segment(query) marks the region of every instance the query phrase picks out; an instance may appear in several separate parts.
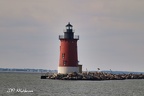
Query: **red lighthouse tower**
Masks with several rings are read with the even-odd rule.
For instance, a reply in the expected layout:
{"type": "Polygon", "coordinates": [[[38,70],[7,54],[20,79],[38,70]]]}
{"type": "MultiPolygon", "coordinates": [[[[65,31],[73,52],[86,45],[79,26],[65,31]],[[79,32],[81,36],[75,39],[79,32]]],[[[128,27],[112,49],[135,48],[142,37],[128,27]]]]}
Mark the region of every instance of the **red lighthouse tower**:
{"type": "Polygon", "coordinates": [[[79,40],[79,36],[78,35],[74,35],[73,28],[71,27],[73,27],[69,22],[66,26],[66,32],[65,30],[64,35],[59,35],[59,40],[61,41],[60,46],[60,55],[59,60],[58,73],[66,73],[75,72],[79,72],[78,60],[77,49],[77,41],[79,40]]]}

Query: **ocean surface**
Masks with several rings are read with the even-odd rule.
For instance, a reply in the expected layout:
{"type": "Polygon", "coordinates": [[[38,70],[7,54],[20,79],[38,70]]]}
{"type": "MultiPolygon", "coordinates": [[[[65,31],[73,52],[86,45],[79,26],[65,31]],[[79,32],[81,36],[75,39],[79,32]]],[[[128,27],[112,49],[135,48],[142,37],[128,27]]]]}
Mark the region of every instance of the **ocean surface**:
{"type": "Polygon", "coordinates": [[[27,73],[0,73],[0,96],[144,96],[144,80],[117,80],[99,81],[72,81],[58,80],[40,79],[41,74],[27,73]]]}

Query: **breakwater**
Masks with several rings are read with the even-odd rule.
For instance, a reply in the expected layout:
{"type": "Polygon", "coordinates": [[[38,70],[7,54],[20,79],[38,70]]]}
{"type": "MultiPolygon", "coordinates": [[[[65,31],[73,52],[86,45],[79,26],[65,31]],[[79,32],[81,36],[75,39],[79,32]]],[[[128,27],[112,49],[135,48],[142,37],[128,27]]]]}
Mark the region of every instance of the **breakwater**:
{"type": "Polygon", "coordinates": [[[80,73],[74,72],[72,73],[65,74],[55,73],[48,73],[44,75],[41,76],[41,79],[50,79],[65,80],[118,80],[133,79],[144,79],[144,74],[131,74],[133,73],[127,74],[114,74],[110,73],[98,72],[86,72],[80,73]]]}

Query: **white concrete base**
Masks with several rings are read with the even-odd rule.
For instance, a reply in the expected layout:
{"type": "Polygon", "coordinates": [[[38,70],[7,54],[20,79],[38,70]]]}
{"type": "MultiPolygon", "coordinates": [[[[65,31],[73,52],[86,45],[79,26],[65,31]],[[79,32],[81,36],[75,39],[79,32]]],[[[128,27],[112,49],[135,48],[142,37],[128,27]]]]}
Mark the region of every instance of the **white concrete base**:
{"type": "Polygon", "coordinates": [[[66,74],[67,73],[75,72],[79,72],[79,67],[58,67],[58,73],[66,74]]]}

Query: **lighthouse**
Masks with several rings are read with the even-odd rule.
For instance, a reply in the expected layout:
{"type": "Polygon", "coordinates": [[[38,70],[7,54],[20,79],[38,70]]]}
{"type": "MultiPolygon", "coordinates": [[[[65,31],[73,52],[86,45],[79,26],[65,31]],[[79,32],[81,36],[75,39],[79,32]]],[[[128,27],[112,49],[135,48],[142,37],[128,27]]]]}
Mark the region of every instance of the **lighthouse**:
{"type": "Polygon", "coordinates": [[[66,30],[64,31],[64,35],[59,35],[60,45],[60,53],[59,60],[58,73],[62,73],[62,74],[74,72],[80,72],[81,66],[82,65],[78,65],[78,60],[77,45],[77,41],[79,40],[79,36],[78,35],[74,35],[73,28],[73,27],[69,22],[66,26],[66,30]]]}

